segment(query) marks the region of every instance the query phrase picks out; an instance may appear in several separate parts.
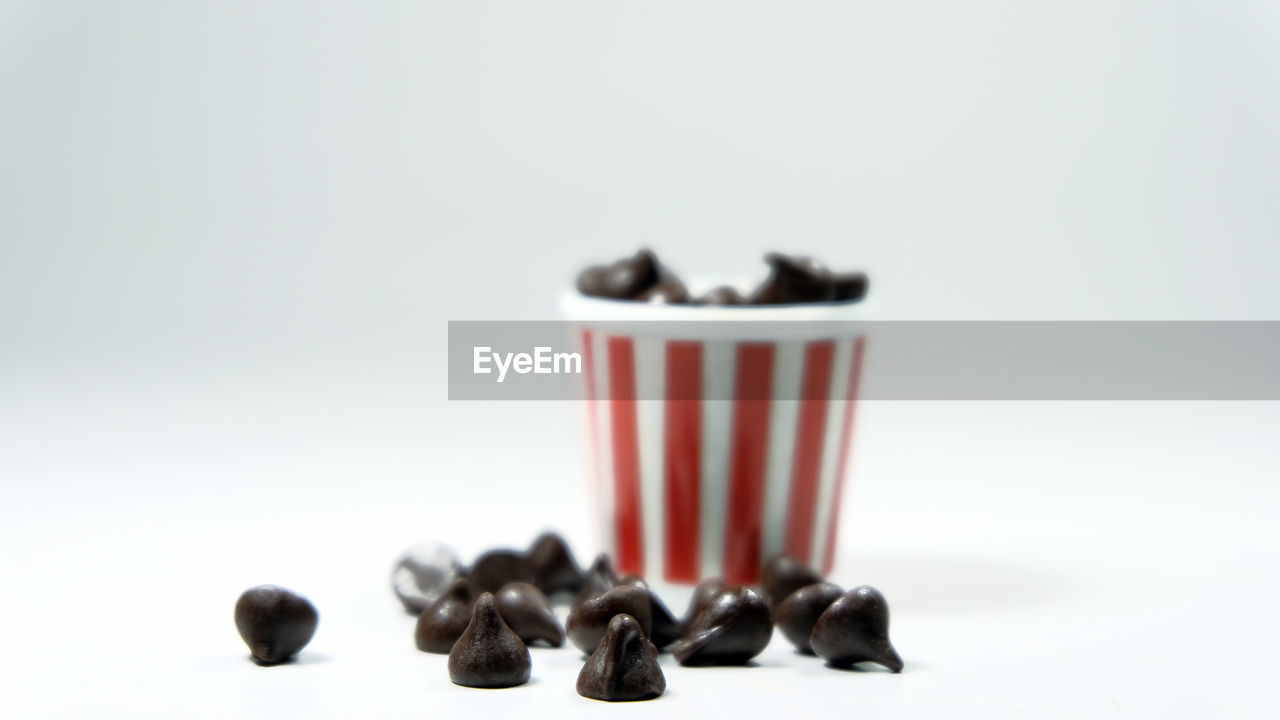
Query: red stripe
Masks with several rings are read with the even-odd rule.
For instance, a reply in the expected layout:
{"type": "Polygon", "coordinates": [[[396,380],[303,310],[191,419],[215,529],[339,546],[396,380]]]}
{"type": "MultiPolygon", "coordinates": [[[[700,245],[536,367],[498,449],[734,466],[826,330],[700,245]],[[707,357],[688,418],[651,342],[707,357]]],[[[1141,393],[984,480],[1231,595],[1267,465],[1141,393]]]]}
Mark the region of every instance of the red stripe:
{"type": "Polygon", "coordinates": [[[846,469],[854,424],[856,399],[857,399],[866,338],[859,337],[854,340],[853,357],[851,363],[846,404],[841,435],[840,453],[837,461],[836,480],[828,527],[823,575],[829,574],[834,565],[834,561],[837,533],[837,522],[840,512],[842,493],[845,482],[846,469]]]}
{"type": "Polygon", "coordinates": [[[724,575],[728,582],[746,584],[758,582],[761,558],[764,486],[774,359],[773,344],[743,343],[737,346],[736,371],[730,455],[729,499],[724,558],[724,575]]]}
{"type": "Polygon", "coordinates": [[[832,341],[815,341],[807,344],[806,348],[799,415],[792,472],[785,550],[789,555],[807,565],[810,557],[829,393],[834,345],[832,341]]]}
{"type": "Polygon", "coordinates": [[[617,535],[617,567],[623,573],[644,574],[636,405],[635,396],[635,374],[633,344],[631,338],[610,336],[607,342],[608,350],[611,421],[615,490],[615,515],[617,535]]]}
{"type": "Polygon", "coordinates": [[[696,342],[669,342],[666,347],[665,464],[665,503],[666,521],[665,556],[666,580],[695,583],[699,580],[700,494],[703,346],[696,342]]]}

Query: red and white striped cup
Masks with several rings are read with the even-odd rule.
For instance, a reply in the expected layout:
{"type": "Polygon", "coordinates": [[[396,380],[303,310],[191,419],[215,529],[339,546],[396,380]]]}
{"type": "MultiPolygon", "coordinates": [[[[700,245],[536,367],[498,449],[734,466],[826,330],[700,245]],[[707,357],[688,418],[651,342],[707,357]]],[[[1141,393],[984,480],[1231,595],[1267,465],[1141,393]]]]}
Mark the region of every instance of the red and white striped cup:
{"type": "Polygon", "coordinates": [[[833,567],[842,490],[846,481],[858,383],[865,350],[865,335],[854,324],[818,325],[814,322],[856,320],[865,313],[860,303],[759,307],[662,306],[585,297],[571,290],[562,299],[562,310],[571,321],[583,362],[590,465],[604,547],[621,573],[637,573],[652,581],[688,584],[716,575],[741,584],[758,582],[762,561],[782,551],[825,572],[833,567]]]}

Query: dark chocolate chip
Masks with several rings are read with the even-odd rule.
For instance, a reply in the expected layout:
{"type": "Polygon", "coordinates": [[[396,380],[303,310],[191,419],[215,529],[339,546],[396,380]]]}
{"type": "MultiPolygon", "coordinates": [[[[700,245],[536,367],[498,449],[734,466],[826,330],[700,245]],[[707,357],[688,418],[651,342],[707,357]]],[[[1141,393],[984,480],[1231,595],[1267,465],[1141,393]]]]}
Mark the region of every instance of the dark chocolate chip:
{"type": "Polygon", "coordinates": [[[780,253],[768,253],[764,259],[772,268],[770,275],[766,280],[753,294],[751,299],[754,304],[783,304],[820,302],[831,301],[834,297],[834,288],[830,271],[823,265],[809,257],[784,255],[780,253]]]}
{"type": "Polygon", "coordinates": [[[814,654],[810,642],[810,636],[819,617],[843,592],[839,586],[829,583],[818,583],[798,589],[777,606],[774,615],[775,622],[785,637],[803,653],[814,654]]]}
{"type": "Polygon", "coordinates": [[[508,627],[501,617],[492,594],[485,591],[476,601],[470,622],[449,653],[448,668],[451,680],[458,685],[483,688],[496,688],[516,686],[529,681],[531,671],[531,658],[528,650],[517,634],[508,627]]]}
{"type": "Polygon", "coordinates": [[[408,612],[414,615],[419,615],[439,598],[460,575],[462,571],[460,560],[451,548],[435,542],[425,542],[409,548],[394,567],[391,578],[393,590],[408,612]]]}
{"type": "Polygon", "coordinates": [[[607,701],[632,701],[654,699],[665,691],[665,678],[657,661],[658,650],[645,636],[638,621],[630,615],[620,613],[610,620],[601,642],[585,663],[577,678],[577,692],[584,697],[607,701]]]}
{"type": "Polygon", "coordinates": [[[657,284],[640,293],[636,300],[656,304],[689,304],[691,298],[686,287],[677,279],[673,276],[665,278],[657,284]]]}
{"type": "Polygon", "coordinates": [[[773,557],[767,561],[762,569],[761,578],[762,589],[769,600],[770,607],[775,608],[793,592],[799,588],[821,582],[823,578],[815,571],[792,557],[782,554],[773,557]]]}
{"type": "Polygon", "coordinates": [[[430,607],[419,616],[415,631],[415,642],[418,649],[422,651],[442,654],[449,653],[455,643],[467,628],[472,616],[476,594],[470,581],[465,578],[460,578],[430,607]]]}
{"type": "Polygon", "coordinates": [[[680,663],[686,665],[743,665],[764,650],[771,638],[773,627],[769,609],[763,598],[752,589],[740,586],[732,586],[718,593],[711,603],[698,616],[685,638],[674,646],[673,654],[680,663]]]}
{"type": "Polygon", "coordinates": [[[558,592],[567,592],[576,593],[582,586],[583,574],[564,539],[555,533],[544,533],[535,540],[528,553],[528,558],[534,573],[534,584],[548,596],[558,592]]]}
{"type": "Polygon", "coordinates": [[[307,599],[284,588],[272,585],[263,585],[248,589],[239,598],[235,607],[234,617],[238,632],[251,651],[252,659],[260,665],[271,665],[285,662],[307,645],[314,635],[318,622],[318,614],[315,608],[307,599]]]}
{"type": "Polygon", "coordinates": [[[585,601],[598,596],[618,585],[619,580],[607,555],[601,554],[595,560],[584,576],[582,585],[572,606],[574,610],[578,609],[585,601]]]}
{"type": "Polygon", "coordinates": [[[593,296],[617,299],[636,299],[645,291],[659,282],[660,266],[656,257],[652,252],[646,249],[638,252],[633,256],[604,266],[592,266],[583,271],[579,276],[577,285],[580,292],[593,296]]]}
{"type": "Polygon", "coordinates": [[[554,647],[562,647],[564,640],[564,632],[545,595],[533,584],[517,582],[507,584],[496,594],[495,599],[498,609],[507,625],[528,645],[540,640],[554,647]]]}
{"type": "Polygon", "coordinates": [[[682,634],[680,624],[667,607],[641,577],[633,573],[620,579],[621,584],[634,586],[648,591],[650,595],[650,607],[652,627],[652,631],[649,637],[652,643],[660,650],[680,638],[682,634]]]}
{"type": "Polygon", "coordinates": [[[874,662],[884,666],[893,672],[900,672],[905,665],[888,638],[889,614],[886,600],[878,590],[869,586],[859,586],[848,591],[833,602],[818,619],[811,634],[810,643],[815,653],[833,666],[846,667],[859,662],[874,662]]]}
{"type": "Polygon", "coordinates": [[[833,274],[833,301],[854,301],[863,299],[868,292],[869,282],[866,274],[860,272],[833,274]]]}
{"type": "Polygon", "coordinates": [[[701,305],[742,305],[747,303],[747,299],[736,289],[730,286],[719,286],[705,293],[694,300],[694,304],[701,305]]]}
{"type": "Polygon", "coordinates": [[[597,647],[611,619],[617,614],[627,614],[636,619],[647,638],[652,630],[651,600],[649,591],[630,585],[620,585],[609,590],[603,594],[586,601],[568,617],[567,634],[570,641],[585,654],[591,654],[597,647]]]}
{"type": "Polygon", "coordinates": [[[481,555],[473,564],[468,575],[478,592],[496,592],[509,582],[531,582],[535,579],[531,562],[525,554],[512,550],[491,550],[481,555]]]}
{"type": "Polygon", "coordinates": [[[694,590],[690,603],[685,615],[680,622],[682,636],[687,634],[700,614],[709,606],[717,595],[730,587],[729,583],[720,578],[709,578],[699,583],[694,590]]]}

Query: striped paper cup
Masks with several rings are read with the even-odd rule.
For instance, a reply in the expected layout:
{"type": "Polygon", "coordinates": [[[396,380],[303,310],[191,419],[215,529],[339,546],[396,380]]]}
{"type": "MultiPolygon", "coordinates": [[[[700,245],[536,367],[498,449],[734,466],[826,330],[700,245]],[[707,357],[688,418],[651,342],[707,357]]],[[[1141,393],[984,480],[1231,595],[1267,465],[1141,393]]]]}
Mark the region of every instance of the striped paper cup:
{"type": "Polygon", "coordinates": [[[715,575],[743,585],[757,582],[762,561],[781,551],[828,573],[834,561],[841,494],[846,479],[857,389],[866,341],[856,324],[821,322],[855,320],[866,315],[862,303],[756,307],[666,306],[590,298],[571,291],[562,298],[562,310],[572,322],[585,377],[585,413],[595,500],[603,523],[601,540],[619,571],[684,585],[715,575]]]}

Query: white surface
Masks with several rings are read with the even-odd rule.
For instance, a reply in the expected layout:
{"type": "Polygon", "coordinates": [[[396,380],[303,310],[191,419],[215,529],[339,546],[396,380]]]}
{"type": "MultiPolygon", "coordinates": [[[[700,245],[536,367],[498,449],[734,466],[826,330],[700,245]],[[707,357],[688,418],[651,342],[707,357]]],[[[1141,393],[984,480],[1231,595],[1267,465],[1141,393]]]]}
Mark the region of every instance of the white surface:
{"type": "MultiPolygon", "coordinates": [[[[28,481],[0,509],[0,539],[6,556],[0,625],[4,646],[0,700],[9,715],[387,717],[526,711],[539,718],[607,711],[572,690],[580,661],[574,650],[533,649],[533,684],[504,691],[470,691],[449,684],[443,659],[413,649],[412,624],[389,591],[388,568],[403,547],[424,536],[450,539],[467,558],[491,544],[524,545],[544,526],[563,527],[584,563],[591,552],[573,435],[530,428],[529,420],[573,416],[570,405],[460,406],[450,432],[431,425],[404,398],[369,383],[359,394],[313,388],[320,414],[301,412],[305,398],[236,381],[211,396],[204,390],[126,386],[68,397],[31,381],[0,412],[0,475],[28,481]],[[277,582],[309,595],[321,612],[320,631],[295,665],[264,669],[251,664],[230,619],[238,592],[260,582],[277,582]]],[[[700,712],[856,711],[861,717],[1269,717],[1278,709],[1268,680],[1276,673],[1275,555],[1280,406],[1273,404],[904,404],[864,404],[835,581],[876,584],[891,600],[893,638],[908,664],[904,674],[835,671],[793,654],[778,637],[753,668],[690,670],[663,660],[670,693],[652,704],[607,710],[691,717],[700,712]]],[[[685,599],[668,597],[678,613],[685,599]]]]}

